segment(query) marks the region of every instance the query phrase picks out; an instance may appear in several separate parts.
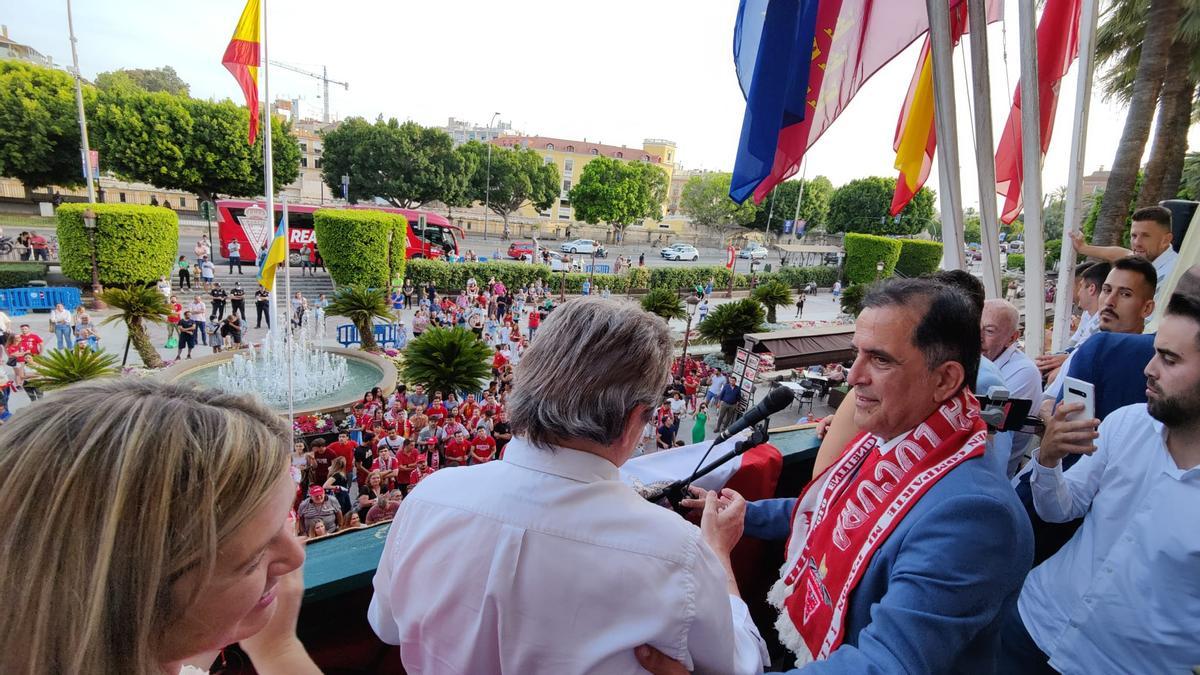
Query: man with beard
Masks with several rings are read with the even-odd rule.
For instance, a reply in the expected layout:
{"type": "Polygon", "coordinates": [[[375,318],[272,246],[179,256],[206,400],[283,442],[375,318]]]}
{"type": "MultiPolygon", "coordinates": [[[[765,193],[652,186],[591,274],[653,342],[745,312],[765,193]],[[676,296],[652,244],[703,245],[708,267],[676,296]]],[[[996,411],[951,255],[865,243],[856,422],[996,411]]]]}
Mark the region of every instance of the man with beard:
{"type": "Polygon", "coordinates": [[[1200,530],[1193,521],[1200,508],[1200,297],[1176,292],[1170,299],[1154,343],[1155,355],[1145,369],[1147,403],[1125,406],[1103,420],[1078,419],[1082,404],[1062,404],[1050,419],[1033,467],[1031,482],[1034,506],[1041,517],[1055,523],[1086,516],[1080,529],[1062,549],[1030,573],[1020,595],[1017,611],[1010,612],[1003,632],[1000,671],[1028,673],[1155,672],[1186,672],[1200,662],[1200,644],[1193,629],[1200,624],[1200,586],[1196,582],[1196,562],[1200,557],[1200,530]],[[1062,459],[1073,454],[1083,456],[1069,471],[1063,472],[1062,459]]]}

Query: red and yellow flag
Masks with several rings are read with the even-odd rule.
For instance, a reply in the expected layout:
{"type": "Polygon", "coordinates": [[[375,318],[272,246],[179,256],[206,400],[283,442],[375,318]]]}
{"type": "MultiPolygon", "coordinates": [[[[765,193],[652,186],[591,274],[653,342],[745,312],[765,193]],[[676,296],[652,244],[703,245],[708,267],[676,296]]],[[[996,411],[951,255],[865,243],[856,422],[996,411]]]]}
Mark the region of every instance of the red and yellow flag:
{"type": "Polygon", "coordinates": [[[259,111],[258,72],[260,64],[260,0],[248,0],[222,59],[222,64],[230,71],[243,91],[249,111],[249,128],[248,143],[254,145],[257,136],[259,111]]]}

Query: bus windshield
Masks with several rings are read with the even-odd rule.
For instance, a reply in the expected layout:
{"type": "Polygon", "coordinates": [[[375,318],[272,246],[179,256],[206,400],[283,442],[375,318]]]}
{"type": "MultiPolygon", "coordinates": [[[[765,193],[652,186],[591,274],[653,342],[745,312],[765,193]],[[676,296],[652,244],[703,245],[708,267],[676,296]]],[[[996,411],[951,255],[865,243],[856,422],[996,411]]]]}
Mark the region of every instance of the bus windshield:
{"type": "Polygon", "coordinates": [[[455,254],[457,250],[457,243],[452,229],[438,226],[427,225],[424,229],[413,228],[418,237],[435,246],[439,247],[448,254],[455,254]]]}

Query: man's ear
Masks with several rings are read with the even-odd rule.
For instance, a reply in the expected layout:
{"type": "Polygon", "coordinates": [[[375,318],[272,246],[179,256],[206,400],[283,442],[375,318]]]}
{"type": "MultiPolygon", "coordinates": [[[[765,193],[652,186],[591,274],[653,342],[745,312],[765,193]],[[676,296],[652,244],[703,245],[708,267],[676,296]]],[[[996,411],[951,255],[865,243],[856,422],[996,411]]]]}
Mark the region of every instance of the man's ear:
{"type": "Polygon", "coordinates": [[[1156,305],[1154,300],[1150,299],[1143,305],[1141,317],[1144,319],[1152,315],[1154,311],[1156,305]]]}
{"type": "Polygon", "coordinates": [[[934,393],[936,400],[939,404],[954,396],[965,383],[965,370],[962,364],[956,361],[951,360],[943,363],[932,370],[931,374],[934,385],[934,393]]]}

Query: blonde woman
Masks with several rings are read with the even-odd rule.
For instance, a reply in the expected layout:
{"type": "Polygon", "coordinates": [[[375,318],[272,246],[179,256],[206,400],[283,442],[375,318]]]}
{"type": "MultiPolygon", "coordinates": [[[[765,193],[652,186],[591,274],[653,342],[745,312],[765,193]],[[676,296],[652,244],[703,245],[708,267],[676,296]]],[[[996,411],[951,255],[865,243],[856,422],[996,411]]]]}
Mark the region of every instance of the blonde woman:
{"type": "Polygon", "coordinates": [[[0,615],[0,672],[10,675],[97,673],[173,675],[210,664],[220,649],[239,641],[260,673],[319,673],[295,636],[304,553],[288,521],[296,488],[289,475],[288,430],[270,410],[251,398],[146,381],[122,379],[74,386],[37,416],[18,416],[0,429],[0,509],[23,522],[37,520],[55,525],[36,528],[5,527],[0,537],[0,594],[9,606],[0,615]],[[56,490],[34,494],[27,486],[52,484],[56,490]],[[50,452],[69,444],[73,452],[50,452]]]}

